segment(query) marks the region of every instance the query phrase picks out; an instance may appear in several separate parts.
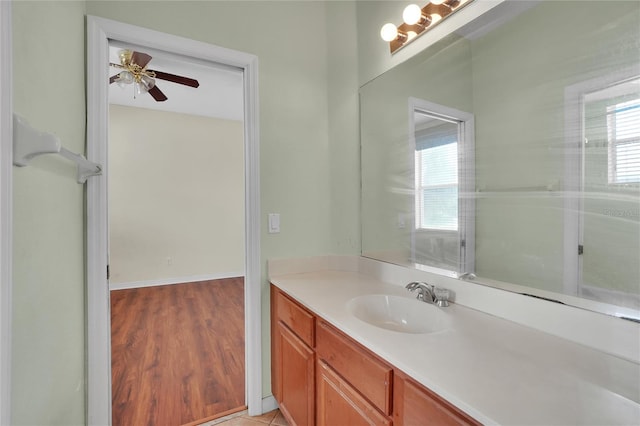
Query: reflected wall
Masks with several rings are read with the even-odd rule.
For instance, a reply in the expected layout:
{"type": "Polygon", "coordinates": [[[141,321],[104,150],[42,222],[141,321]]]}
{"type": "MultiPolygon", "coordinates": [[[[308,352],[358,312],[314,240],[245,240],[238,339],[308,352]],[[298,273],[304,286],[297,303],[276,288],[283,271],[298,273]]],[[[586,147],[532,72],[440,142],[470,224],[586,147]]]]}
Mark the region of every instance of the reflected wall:
{"type": "MultiPolygon", "coordinates": [[[[362,199],[363,255],[415,267],[411,241],[414,212],[414,181],[407,100],[411,96],[472,113],[475,119],[475,189],[460,196],[475,199],[474,219],[475,227],[475,270],[448,271],[457,273],[474,272],[480,281],[506,287],[511,284],[540,291],[543,296],[555,294],[587,298],[636,310],[640,307],[640,228],[639,224],[640,186],[638,179],[623,183],[611,183],[606,180],[611,163],[607,138],[598,139],[586,133],[608,134],[606,114],[584,99],[590,93],[640,74],[640,4],[636,2],[539,2],[507,19],[509,4],[495,8],[493,19],[470,24],[441,42],[361,87],[362,199]],[[585,137],[593,139],[591,145],[584,143],[585,137]]],[[[631,84],[625,97],[640,98],[640,86],[631,84]]]]}

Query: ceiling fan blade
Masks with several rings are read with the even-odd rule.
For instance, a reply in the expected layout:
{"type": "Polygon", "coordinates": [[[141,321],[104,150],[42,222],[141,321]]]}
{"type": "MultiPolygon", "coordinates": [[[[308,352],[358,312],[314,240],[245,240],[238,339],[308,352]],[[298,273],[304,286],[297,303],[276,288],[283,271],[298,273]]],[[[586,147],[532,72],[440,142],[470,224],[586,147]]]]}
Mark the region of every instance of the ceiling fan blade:
{"type": "Polygon", "coordinates": [[[150,62],[152,58],[150,55],[143,53],[135,51],[134,51],[131,58],[131,62],[136,64],[143,68],[150,62]]]}
{"type": "Polygon", "coordinates": [[[164,72],[152,70],[148,70],[155,73],[155,78],[164,80],[184,85],[196,88],[199,87],[199,83],[197,80],[164,72]]]}
{"type": "Polygon", "coordinates": [[[118,80],[120,74],[116,74],[116,75],[110,77],[109,82],[109,84],[111,84],[118,80]]]}
{"type": "Polygon", "coordinates": [[[156,101],[161,102],[165,101],[168,99],[164,93],[156,86],[155,86],[148,90],[148,92],[156,101]]]}

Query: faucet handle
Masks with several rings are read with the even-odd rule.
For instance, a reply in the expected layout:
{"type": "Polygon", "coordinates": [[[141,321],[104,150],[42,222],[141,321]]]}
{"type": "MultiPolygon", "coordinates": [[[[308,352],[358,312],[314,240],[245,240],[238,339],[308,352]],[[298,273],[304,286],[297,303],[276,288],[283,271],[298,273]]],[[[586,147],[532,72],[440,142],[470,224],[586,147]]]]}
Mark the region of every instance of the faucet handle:
{"type": "Polygon", "coordinates": [[[433,291],[435,300],[435,304],[440,307],[445,307],[449,306],[450,291],[447,289],[435,287],[433,291]]]}

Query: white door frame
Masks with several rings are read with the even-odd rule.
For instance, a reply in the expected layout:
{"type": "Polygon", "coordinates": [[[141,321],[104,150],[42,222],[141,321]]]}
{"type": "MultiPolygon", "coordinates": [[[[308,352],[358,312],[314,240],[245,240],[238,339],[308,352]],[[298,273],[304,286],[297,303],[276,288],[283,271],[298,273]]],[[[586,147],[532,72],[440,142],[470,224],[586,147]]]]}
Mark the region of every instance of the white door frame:
{"type": "Polygon", "coordinates": [[[584,113],[583,108],[585,95],[591,92],[597,91],[631,78],[640,75],[640,64],[631,67],[611,72],[599,77],[576,83],[565,88],[564,97],[564,190],[564,250],[563,294],[575,296],[580,296],[580,287],[582,283],[582,260],[578,253],[578,245],[583,243],[583,169],[584,113]]]}
{"type": "Polygon", "coordinates": [[[13,153],[12,130],[12,38],[11,1],[0,1],[0,151],[0,421],[1,425],[10,424],[10,408],[11,370],[10,366],[11,352],[11,327],[12,247],[12,165],[13,153]]]}
{"type": "Polygon", "coordinates": [[[260,243],[258,89],[258,61],[256,56],[184,38],[97,17],[87,15],[87,159],[102,165],[103,175],[90,178],[87,183],[87,409],[87,424],[92,425],[111,424],[111,374],[109,285],[106,276],[108,249],[107,185],[108,99],[109,62],[108,47],[110,40],[146,47],[233,66],[242,69],[244,73],[245,192],[245,329],[246,401],[250,415],[262,414],[261,290],[260,243]]]}
{"type": "MultiPolygon", "coordinates": [[[[415,135],[415,111],[450,119],[458,123],[459,138],[458,142],[459,146],[458,164],[459,176],[459,216],[458,220],[459,256],[458,271],[453,271],[458,275],[475,272],[475,199],[474,195],[475,189],[475,119],[473,114],[428,101],[420,98],[410,97],[408,101],[409,143],[409,164],[413,165],[415,161],[416,140],[415,135]]],[[[414,204],[411,224],[411,258],[414,262],[416,250],[415,204],[414,204]]],[[[451,271],[443,270],[444,275],[451,271]]]]}

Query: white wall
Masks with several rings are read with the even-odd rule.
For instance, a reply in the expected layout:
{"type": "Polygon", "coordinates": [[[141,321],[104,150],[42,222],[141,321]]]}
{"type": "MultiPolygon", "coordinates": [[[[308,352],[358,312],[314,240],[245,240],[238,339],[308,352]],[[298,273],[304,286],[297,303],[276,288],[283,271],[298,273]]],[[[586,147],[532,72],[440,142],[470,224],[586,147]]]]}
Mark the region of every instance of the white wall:
{"type": "Polygon", "coordinates": [[[207,276],[217,277],[242,276],[244,271],[244,142],[242,122],[116,105],[111,105],[109,120],[109,190],[110,284],[116,288],[142,282],[166,282],[174,279],[207,276]]]}

